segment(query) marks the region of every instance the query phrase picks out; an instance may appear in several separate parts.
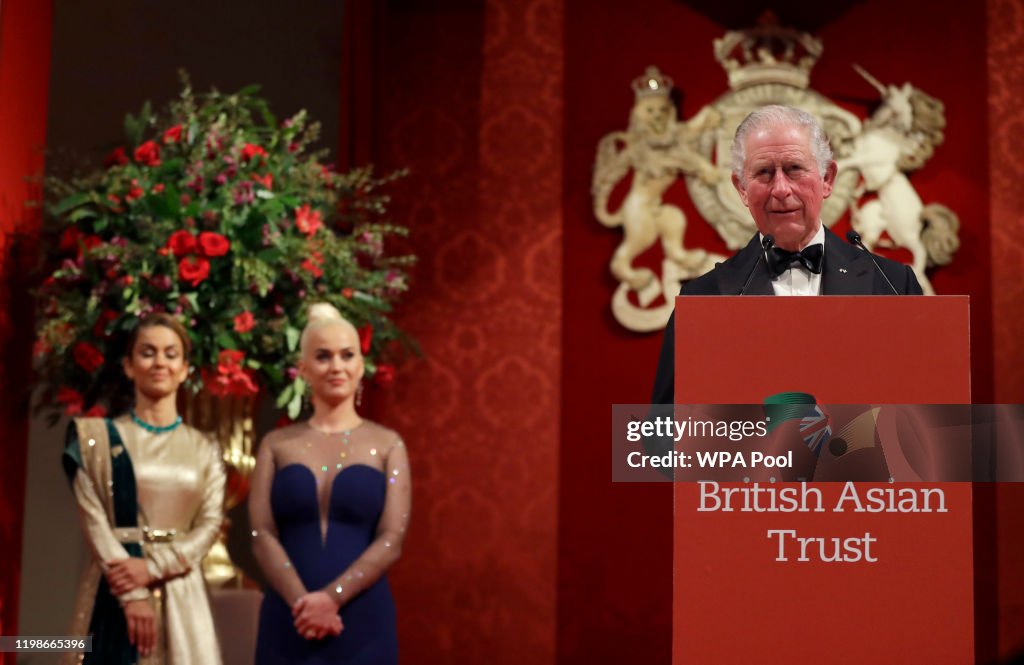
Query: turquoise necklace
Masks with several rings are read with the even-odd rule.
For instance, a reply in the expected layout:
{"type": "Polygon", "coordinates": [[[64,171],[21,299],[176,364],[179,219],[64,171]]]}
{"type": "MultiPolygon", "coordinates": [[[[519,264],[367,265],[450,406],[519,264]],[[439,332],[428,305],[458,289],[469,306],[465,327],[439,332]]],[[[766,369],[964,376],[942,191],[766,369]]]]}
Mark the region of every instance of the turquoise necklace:
{"type": "Polygon", "coordinates": [[[133,422],[147,431],[156,434],[166,433],[175,430],[182,422],[182,418],[179,414],[171,424],[164,426],[159,426],[153,425],[144,421],[135,413],[134,409],[130,409],[130,414],[133,422]]]}

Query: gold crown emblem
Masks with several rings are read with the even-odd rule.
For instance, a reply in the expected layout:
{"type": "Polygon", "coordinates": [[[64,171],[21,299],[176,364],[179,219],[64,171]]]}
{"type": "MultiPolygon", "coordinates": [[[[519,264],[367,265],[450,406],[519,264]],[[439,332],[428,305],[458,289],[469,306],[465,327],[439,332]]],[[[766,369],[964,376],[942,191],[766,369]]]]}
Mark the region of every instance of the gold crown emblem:
{"type": "Polygon", "coordinates": [[[735,90],[765,83],[779,83],[801,88],[808,88],[810,72],[823,51],[822,42],[808,33],[779,26],[777,18],[771,12],[767,12],[759,19],[757,27],[739,31],[729,31],[722,38],[714,40],[714,55],[727,72],[730,88],[735,90]]]}
{"type": "Polygon", "coordinates": [[[656,96],[669,96],[674,82],[670,77],[664,76],[656,66],[648,66],[643,75],[633,80],[631,84],[637,99],[645,97],[656,96]]]}

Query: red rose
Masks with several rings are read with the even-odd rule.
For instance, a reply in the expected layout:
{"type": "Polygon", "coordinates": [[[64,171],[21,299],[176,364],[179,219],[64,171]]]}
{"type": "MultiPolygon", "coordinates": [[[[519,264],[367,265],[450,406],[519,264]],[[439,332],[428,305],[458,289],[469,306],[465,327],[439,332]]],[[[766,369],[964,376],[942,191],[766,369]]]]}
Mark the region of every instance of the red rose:
{"type": "Polygon", "coordinates": [[[182,131],[182,125],[178,124],[168,129],[163,133],[162,140],[164,144],[168,144],[176,142],[180,140],[182,131]]]}
{"type": "Polygon", "coordinates": [[[137,186],[133,186],[125,195],[125,200],[128,202],[132,202],[141,198],[144,194],[144,190],[137,186]]]}
{"type": "Polygon", "coordinates": [[[137,147],[134,152],[134,158],[136,162],[148,166],[154,167],[160,165],[160,148],[156,142],[149,140],[137,147]]]}
{"type": "Polygon", "coordinates": [[[79,241],[82,234],[76,227],[70,227],[65,230],[61,237],[59,248],[62,253],[70,253],[79,249],[79,241]]]}
{"type": "Polygon", "coordinates": [[[79,342],[73,348],[73,355],[75,362],[87,372],[92,373],[104,365],[104,355],[94,346],[85,342],[79,342]]]}
{"type": "Polygon", "coordinates": [[[201,251],[207,257],[215,257],[222,256],[228,252],[230,248],[230,241],[224,236],[214,232],[200,232],[198,239],[198,244],[201,251]]]}
{"type": "Polygon", "coordinates": [[[296,217],[296,226],[299,231],[309,236],[313,235],[321,227],[322,219],[319,211],[313,211],[307,203],[301,207],[296,209],[295,213],[296,217]]]}
{"type": "Polygon", "coordinates": [[[255,325],[255,318],[253,314],[246,310],[241,313],[234,318],[234,328],[237,333],[246,333],[252,330],[255,325]]]}
{"type": "Polygon", "coordinates": [[[373,332],[373,328],[372,324],[367,324],[358,330],[360,342],[361,350],[364,355],[370,352],[373,332]]]}
{"type": "Polygon", "coordinates": [[[354,293],[353,289],[347,287],[342,290],[342,294],[344,298],[350,299],[353,297],[354,293]]]}
{"type": "Polygon", "coordinates": [[[393,382],[395,374],[395,369],[392,365],[386,364],[378,365],[374,378],[375,384],[383,388],[388,386],[393,382]]]}
{"type": "Polygon", "coordinates": [[[88,235],[84,236],[78,236],[78,248],[77,257],[81,258],[84,253],[102,245],[103,241],[100,237],[93,235],[88,235]]]}
{"type": "Polygon", "coordinates": [[[204,280],[209,276],[210,266],[208,259],[189,256],[182,259],[179,263],[179,277],[184,281],[188,282],[194,287],[204,280]]]}
{"type": "Polygon", "coordinates": [[[165,185],[162,183],[158,183],[153,186],[152,191],[157,194],[161,193],[165,190],[165,185]]]}
{"type": "Polygon", "coordinates": [[[246,143],[241,150],[241,156],[244,161],[248,161],[257,156],[266,157],[267,155],[266,151],[261,146],[249,143],[246,143]]]}
{"type": "Polygon", "coordinates": [[[80,393],[66,386],[61,386],[58,390],[55,400],[57,403],[65,405],[65,415],[69,417],[73,417],[78,415],[82,412],[84,399],[80,393]]]}
{"type": "Polygon", "coordinates": [[[172,233],[167,242],[167,246],[174,255],[178,257],[193,253],[197,248],[196,237],[188,231],[184,230],[179,230],[172,233]]]}
{"type": "Polygon", "coordinates": [[[117,147],[107,155],[104,161],[104,167],[109,168],[113,166],[121,166],[126,165],[129,161],[125,149],[122,147],[117,147]]]}

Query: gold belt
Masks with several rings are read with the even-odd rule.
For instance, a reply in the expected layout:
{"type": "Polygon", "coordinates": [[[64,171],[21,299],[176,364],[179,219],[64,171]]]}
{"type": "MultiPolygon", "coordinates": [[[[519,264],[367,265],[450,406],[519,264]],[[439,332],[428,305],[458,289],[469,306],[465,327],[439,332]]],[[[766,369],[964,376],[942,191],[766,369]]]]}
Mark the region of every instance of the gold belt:
{"type": "Polygon", "coordinates": [[[115,528],[113,531],[116,538],[123,544],[148,542],[161,543],[172,542],[176,534],[176,529],[156,529],[148,527],[127,527],[123,528],[115,528]]]}

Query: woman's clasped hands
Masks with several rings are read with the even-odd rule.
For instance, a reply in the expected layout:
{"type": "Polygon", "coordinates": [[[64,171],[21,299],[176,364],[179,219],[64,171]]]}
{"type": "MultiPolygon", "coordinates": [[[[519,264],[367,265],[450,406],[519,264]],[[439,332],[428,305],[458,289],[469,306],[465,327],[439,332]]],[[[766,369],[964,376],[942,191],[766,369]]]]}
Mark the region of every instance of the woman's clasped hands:
{"type": "Polygon", "coordinates": [[[315,591],[300,597],[293,605],[292,612],[295,627],[299,634],[308,640],[318,640],[328,636],[338,636],[344,628],[338,611],[340,606],[324,591],[315,591]]]}

